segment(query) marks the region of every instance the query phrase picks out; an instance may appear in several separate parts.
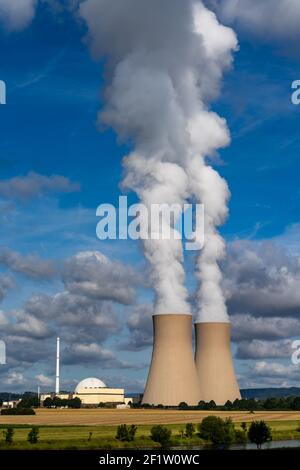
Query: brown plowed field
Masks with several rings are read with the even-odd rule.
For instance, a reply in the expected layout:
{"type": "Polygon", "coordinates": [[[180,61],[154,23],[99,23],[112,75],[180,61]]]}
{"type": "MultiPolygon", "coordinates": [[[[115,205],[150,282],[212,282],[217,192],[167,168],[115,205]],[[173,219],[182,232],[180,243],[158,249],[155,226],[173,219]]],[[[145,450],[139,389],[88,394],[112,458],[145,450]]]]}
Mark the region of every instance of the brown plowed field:
{"type": "Polygon", "coordinates": [[[205,416],[212,415],[217,415],[223,418],[231,417],[234,422],[250,421],[254,420],[277,421],[300,421],[300,411],[275,411],[265,412],[267,411],[256,412],[252,414],[248,412],[220,412],[168,410],[156,410],[134,409],[117,410],[101,409],[81,409],[77,410],[69,409],[36,409],[36,416],[0,416],[0,424],[22,424],[45,425],[90,425],[109,426],[123,424],[149,425],[154,424],[175,424],[196,423],[200,422],[205,416]]]}

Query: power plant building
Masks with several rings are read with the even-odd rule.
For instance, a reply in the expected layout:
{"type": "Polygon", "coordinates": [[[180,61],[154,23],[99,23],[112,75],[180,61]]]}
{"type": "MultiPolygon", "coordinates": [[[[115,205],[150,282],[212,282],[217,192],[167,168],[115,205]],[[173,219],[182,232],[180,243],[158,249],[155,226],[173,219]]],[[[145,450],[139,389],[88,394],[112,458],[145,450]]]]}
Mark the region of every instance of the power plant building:
{"type": "Polygon", "coordinates": [[[74,393],[61,393],[55,394],[56,393],[41,394],[41,403],[48,397],[52,398],[57,397],[61,399],[72,399],[77,397],[81,400],[82,406],[86,406],[97,407],[100,403],[116,405],[119,404],[123,404],[127,405],[133,399],[129,398],[125,398],[124,392],[124,388],[111,388],[106,386],[104,382],[97,378],[87,378],[78,383],[75,389],[74,393]]]}
{"type": "Polygon", "coordinates": [[[96,405],[96,406],[100,403],[119,403],[117,404],[125,403],[124,388],[112,388],[106,387],[105,383],[100,380],[96,378],[88,378],[83,380],[76,386],[73,398],[78,397],[81,401],[83,405],[96,405]]]}

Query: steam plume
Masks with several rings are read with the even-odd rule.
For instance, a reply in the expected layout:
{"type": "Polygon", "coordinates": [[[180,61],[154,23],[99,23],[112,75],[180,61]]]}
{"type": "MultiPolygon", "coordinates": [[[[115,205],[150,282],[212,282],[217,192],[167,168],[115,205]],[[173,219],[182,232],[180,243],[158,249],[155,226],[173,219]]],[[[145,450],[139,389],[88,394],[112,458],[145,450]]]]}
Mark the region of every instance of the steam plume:
{"type": "MultiPolygon", "coordinates": [[[[143,203],[148,206],[154,203],[182,204],[190,197],[205,204],[206,224],[206,242],[198,261],[196,274],[200,282],[198,316],[199,321],[228,321],[223,293],[221,287],[221,273],[217,262],[224,256],[224,243],[216,228],[225,221],[227,213],[227,201],[229,193],[226,183],[212,167],[207,164],[205,158],[214,154],[217,149],[229,143],[229,136],[225,121],[209,110],[208,104],[217,94],[224,69],[230,65],[232,52],[237,46],[236,38],[232,30],[219,24],[214,14],[205,8],[199,0],[87,0],[80,5],[80,14],[88,26],[87,38],[94,56],[107,58],[108,84],[106,91],[106,106],[99,116],[100,121],[113,127],[121,137],[130,138],[134,144],[134,151],[124,159],[125,175],[123,184],[136,192],[143,203]]],[[[183,265],[183,252],[181,240],[149,240],[144,243],[145,256],[151,262],[153,282],[156,293],[156,313],[189,313],[183,265]]],[[[168,222],[163,220],[162,231],[170,229],[168,222]]]]}

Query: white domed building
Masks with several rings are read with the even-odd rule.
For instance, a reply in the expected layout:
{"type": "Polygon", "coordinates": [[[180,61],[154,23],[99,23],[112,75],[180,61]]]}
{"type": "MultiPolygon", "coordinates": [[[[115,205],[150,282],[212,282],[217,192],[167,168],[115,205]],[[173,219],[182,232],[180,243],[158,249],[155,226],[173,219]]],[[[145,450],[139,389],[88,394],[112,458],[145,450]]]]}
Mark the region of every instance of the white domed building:
{"type": "Polygon", "coordinates": [[[86,393],[87,390],[91,390],[101,388],[107,388],[105,383],[101,380],[97,378],[88,378],[79,382],[75,389],[75,394],[82,393],[86,393]]]}
{"type": "Polygon", "coordinates": [[[101,380],[97,378],[86,378],[78,383],[73,394],[73,398],[78,397],[81,401],[83,406],[96,406],[100,403],[123,404],[127,401],[124,396],[124,388],[111,388],[107,387],[105,383],[101,380]]]}

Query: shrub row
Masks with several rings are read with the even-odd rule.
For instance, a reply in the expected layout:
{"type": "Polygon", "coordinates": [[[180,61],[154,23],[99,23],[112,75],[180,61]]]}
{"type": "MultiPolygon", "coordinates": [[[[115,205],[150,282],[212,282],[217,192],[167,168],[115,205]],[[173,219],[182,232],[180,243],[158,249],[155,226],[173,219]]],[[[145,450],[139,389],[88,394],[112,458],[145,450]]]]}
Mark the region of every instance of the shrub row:
{"type": "Polygon", "coordinates": [[[33,408],[22,408],[18,407],[16,408],[1,409],[1,415],[34,415],[36,414],[33,408]]]}

